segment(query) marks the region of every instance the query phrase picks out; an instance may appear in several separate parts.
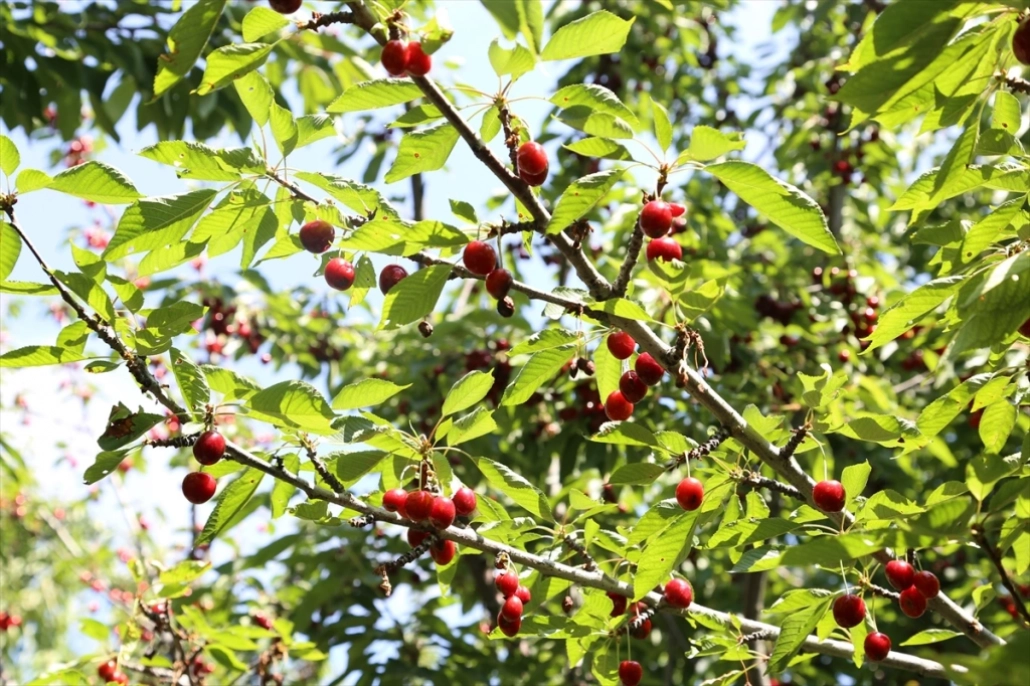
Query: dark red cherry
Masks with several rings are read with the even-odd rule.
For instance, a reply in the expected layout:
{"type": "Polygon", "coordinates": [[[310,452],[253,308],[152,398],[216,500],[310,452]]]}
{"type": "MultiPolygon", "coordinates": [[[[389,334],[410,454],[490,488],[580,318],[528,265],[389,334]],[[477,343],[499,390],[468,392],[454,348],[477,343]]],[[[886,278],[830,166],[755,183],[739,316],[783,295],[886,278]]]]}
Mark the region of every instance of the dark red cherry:
{"type": "Polygon", "coordinates": [[[354,282],[355,278],[355,271],[353,265],[342,258],[338,257],[330,260],[327,264],[324,273],[325,279],[329,286],[337,290],[344,291],[350,288],[354,282]]]}
{"type": "Polygon", "coordinates": [[[400,76],[404,74],[408,66],[408,59],[407,46],[403,41],[397,40],[389,40],[383,48],[381,59],[381,63],[389,74],[393,76],[400,76]]]}
{"type": "Polygon", "coordinates": [[[299,238],[301,243],[305,250],[312,253],[319,254],[326,252],[331,246],[335,238],[335,230],[333,226],[327,222],[322,220],[313,220],[303,225],[299,232],[299,238]]]}
{"type": "Polygon", "coordinates": [[[224,437],[217,431],[213,430],[209,430],[200,435],[193,447],[193,452],[194,456],[199,463],[203,465],[212,465],[218,462],[224,456],[226,444],[224,437]]]}
{"type": "Polygon", "coordinates": [[[384,267],[379,276],[379,288],[384,295],[388,293],[396,284],[408,276],[407,271],[399,265],[392,264],[384,267]]]}
{"type": "Polygon", "coordinates": [[[661,382],[666,370],[648,353],[642,353],[637,359],[635,365],[635,370],[640,379],[649,386],[654,386],[661,382]]]}
{"type": "Polygon", "coordinates": [[[609,335],[607,339],[607,345],[608,349],[614,357],[620,360],[629,358],[634,352],[637,344],[630,334],[621,331],[617,331],[609,335]]]}

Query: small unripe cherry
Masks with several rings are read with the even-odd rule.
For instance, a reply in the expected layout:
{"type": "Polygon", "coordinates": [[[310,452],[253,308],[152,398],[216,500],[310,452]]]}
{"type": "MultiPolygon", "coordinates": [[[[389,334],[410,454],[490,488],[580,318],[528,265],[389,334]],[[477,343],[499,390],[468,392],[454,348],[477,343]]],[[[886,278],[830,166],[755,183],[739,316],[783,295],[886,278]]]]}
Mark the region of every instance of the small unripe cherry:
{"type": "Polygon", "coordinates": [[[410,546],[414,548],[422,544],[430,535],[430,533],[425,531],[409,528],[407,532],[407,540],[410,546]]]}
{"type": "Polygon", "coordinates": [[[514,595],[525,605],[529,603],[532,597],[531,592],[528,587],[520,585],[517,589],[514,595]]]}
{"type": "Polygon", "coordinates": [[[343,258],[337,257],[330,260],[327,264],[324,273],[325,280],[329,286],[337,290],[344,291],[348,289],[353,285],[355,278],[355,271],[353,265],[343,258]]]}
{"type": "Polygon", "coordinates": [[[520,586],[518,576],[510,572],[504,572],[499,574],[495,578],[495,586],[502,596],[506,598],[514,596],[520,586]]]}
{"type": "Polygon", "coordinates": [[[398,513],[403,517],[407,517],[406,504],[408,493],[402,488],[396,488],[386,492],[383,497],[383,506],[387,511],[398,513]]]}
{"type": "Polygon", "coordinates": [[[679,505],[686,511],[693,511],[699,508],[703,501],[704,492],[703,485],[699,480],[693,477],[687,477],[678,484],[676,490],[676,499],[679,505]]]}
{"type": "Polygon", "coordinates": [[[476,509],[477,503],[477,498],[475,492],[466,487],[461,487],[454,493],[453,497],[456,513],[461,516],[468,516],[476,509]]]}
{"type": "Polygon", "coordinates": [[[430,553],[433,560],[440,566],[445,566],[453,560],[456,554],[456,544],[450,540],[437,540],[430,546],[430,553]]]}
{"type": "Polygon", "coordinates": [[[456,514],[456,509],[452,499],[445,497],[437,497],[433,501],[429,514],[430,523],[435,527],[441,529],[445,529],[453,524],[456,514]]]}
{"type": "Polygon", "coordinates": [[[303,0],[269,0],[269,6],[275,11],[282,14],[291,14],[297,11],[301,6],[303,0]]]}
{"type": "Polygon", "coordinates": [[[619,389],[625,399],[631,403],[636,403],[643,399],[647,393],[647,385],[643,382],[634,370],[628,370],[620,376],[619,389]]]}
{"type": "Polygon", "coordinates": [[[623,395],[621,391],[616,390],[609,394],[605,402],[605,411],[608,418],[613,421],[623,421],[629,418],[632,414],[635,406],[627,400],[623,395]]]}
{"type": "Polygon", "coordinates": [[[925,612],[927,605],[927,600],[914,585],[900,592],[899,601],[899,606],[903,613],[912,618],[918,618],[925,612]]]}
{"type": "Polygon", "coordinates": [[[418,522],[426,520],[429,516],[433,505],[434,499],[433,495],[427,491],[421,490],[408,492],[405,503],[405,507],[408,518],[418,522]]]}
{"type": "Polygon", "coordinates": [[[516,157],[519,171],[520,174],[537,175],[548,172],[549,162],[545,149],[538,143],[531,140],[520,145],[517,151],[516,157]]]}
{"type": "Polygon", "coordinates": [[[839,481],[833,480],[825,480],[816,484],[813,490],[813,499],[816,505],[821,511],[829,513],[836,512],[840,512],[844,507],[846,500],[846,495],[843,486],[839,481]]]}
{"type": "Polygon", "coordinates": [[[866,612],[866,607],[863,599],[859,596],[851,594],[846,594],[836,599],[833,604],[832,610],[833,616],[837,624],[843,628],[852,628],[863,622],[866,612]]]}
{"type": "Polygon", "coordinates": [[[671,227],[673,216],[669,204],[659,200],[654,200],[645,204],[640,214],[639,222],[643,233],[652,238],[659,238],[666,235],[671,227]]]}
{"type": "Polygon", "coordinates": [[[643,674],[642,666],[637,661],[625,660],[620,663],[618,673],[622,686],[638,686],[642,680],[643,674]]]}
{"type": "Polygon", "coordinates": [[[884,660],[890,652],[891,646],[891,640],[887,635],[879,632],[872,632],[866,636],[863,644],[865,657],[870,661],[877,662],[884,660]]]}
{"type": "Polygon", "coordinates": [[[500,614],[506,619],[513,621],[521,618],[523,611],[523,602],[518,596],[513,594],[506,599],[500,610],[500,614]]]}
{"type": "Polygon", "coordinates": [[[511,272],[502,268],[492,270],[487,274],[485,282],[487,291],[493,298],[500,300],[507,296],[512,286],[514,280],[511,272]]]}
{"type": "Polygon", "coordinates": [[[913,584],[918,591],[927,599],[935,598],[940,593],[940,583],[936,575],[928,571],[920,571],[914,575],[913,584]]]}
{"type": "Polygon", "coordinates": [[[207,502],[214,495],[217,485],[216,480],[209,474],[202,472],[193,472],[185,476],[182,485],[182,491],[187,500],[194,504],[201,504],[207,502]]]}
{"type": "Polygon", "coordinates": [[[213,430],[209,430],[200,435],[193,447],[193,455],[198,462],[203,465],[212,465],[218,462],[224,455],[226,443],[224,437],[217,431],[213,430]]]}
{"type": "Polygon", "coordinates": [[[648,386],[654,386],[661,382],[666,370],[648,353],[642,353],[636,360],[634,368],[640,379],[648,386]]]}
{"type": "Polygon", "coordinates": [[[609,335],[607,339],[607,348],[616,359],[623,360],[628,358],[634,353],[637,344],[630,334],[621,331],[617,331],[609,335]]]}
{"type": "Polygon", "coordinates": [[[504,635],[510,638],[517,635],[521,627],[521,617],[514,620],[509,620],[499,613],[498,618],[498,626],[504,635]]]}
{"type": "Polygon", "coordinates": [[[379,276],[379,288],[385,296],[395,285],[408,276],[408,272],[400,265],[392,264],[384,267],[379,276]]]}
{"type": "Polygon", "coordinates": [[[610,614],[611,617],[615,617],[623,615],[626,611],[628,599],[624,596],[611,592],[606,593],[613,604],[613,608],[610,614]]]}
{"type": "Polygon", "coordinates": [[[683,253],[680,244],[673,239],[668,237],[659,237],[651,240],[648,244],[646,250],[646,257],[649,262],[659,259],[666,262],[674,260],[682,260],[683,253]]]}
{"type": "Polygon", "coordinates": [[[483,276],[490,274],[494,269],[496,265],[496,253],[493,247],[486,242],[475,240],[466,245],[463,252],[463,260],[464,264],[472,273],[483,276]]]}
{"type": "Polygon", "coordinates": [[[904,560],[896,559],[888,562],[885,567],[885,574],[891,586],[900,591],[904,590],[912,586],[915,578],[915,571],[911,564],[904,560]]]}
{"type": "Polygon", "coordinates": [[[408,65],[407,45],[403,41],[397,40],[390,40],[385,45],[382,52],[381,63],[388,73],[393,76],[400,76],[404,74],[408,65]]]}
{"type": "Polygon", "coordinates": [[[427,75],[431,69],[432,63],[432,59],[430,55],[424,52],[421,43],[417,41],[411,41],[407,47],[407,60],[406,71],[409,76],[422,77],[427,75]]]}
{"type": "Polygon", "coordinates": [[[665,600],[670,606],[681,609],[689,607],[693,599],[693,590],[689,582],[681,579],[672,579],[666,584],[663,592],[665,600]]]}
{"type": "Polygon", "coordinates": [[[333,226],[327,222],[322,220],[313,220],[303,225],[299,232],[299,238],[302,245],[306,251],[316,254],[320,254],[326,252],[331,246],[335,238],[335,230],[333,226]]]}

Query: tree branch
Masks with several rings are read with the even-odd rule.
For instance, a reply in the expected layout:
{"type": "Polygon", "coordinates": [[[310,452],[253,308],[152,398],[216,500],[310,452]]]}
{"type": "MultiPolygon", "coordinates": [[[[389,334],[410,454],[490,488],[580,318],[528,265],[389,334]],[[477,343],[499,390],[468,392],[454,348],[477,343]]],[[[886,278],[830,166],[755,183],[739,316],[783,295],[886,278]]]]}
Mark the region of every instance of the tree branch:
{"type": "Polygon", "coordinates": [[[1016,607],[1023,619],[1024,628],[1030,628],[1030,614],[1018,591],[1004,567],[1002,558],[998,551],[987,538],[985,531],[981,525],[974,525],[972,532],[975,540],[986,553],[994,566],[998,570],[1002,583],[1009,592],[1016,607]]]}
{"type": "Polygon", "coordinates": [[[621,297],[625,295],[629,283],[631,279],[633,270],[636,266],[643,243],[643,231],[638,218],[629,243],[627,249],[627,255],[621,267],[618,275],[612,287],[612,295],[615,297],[621,297]]]}

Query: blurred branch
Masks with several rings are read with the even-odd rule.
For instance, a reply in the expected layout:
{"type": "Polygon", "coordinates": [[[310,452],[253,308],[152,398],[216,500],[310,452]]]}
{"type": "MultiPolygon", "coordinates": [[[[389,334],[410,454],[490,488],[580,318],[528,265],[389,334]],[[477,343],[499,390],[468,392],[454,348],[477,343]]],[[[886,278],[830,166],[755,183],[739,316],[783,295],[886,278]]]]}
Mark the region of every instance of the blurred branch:
{"type": "Polygon", "coordinates": [[[1001,578],[1002,583],[1009,592],[1016,607],[1023,620],[1023,628],[1030,628],[1030,614],[1025,603],[1021,600],[1021,596],[1004,567],[1002,557],[998,551],[987,538],[986,534],[982,526],[978,524],[973,526],[972,531],[974,539],[987,554],[992,563],[998,571],[1001,578]]]}

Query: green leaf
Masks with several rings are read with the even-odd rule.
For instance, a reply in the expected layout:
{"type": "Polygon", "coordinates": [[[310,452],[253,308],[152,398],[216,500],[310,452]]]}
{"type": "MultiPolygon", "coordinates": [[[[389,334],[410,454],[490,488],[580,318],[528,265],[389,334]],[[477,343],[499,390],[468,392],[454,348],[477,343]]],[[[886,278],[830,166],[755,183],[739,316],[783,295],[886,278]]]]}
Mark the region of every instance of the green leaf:
{"type": "Polygon", "coordinates": [[[454,446],[491,433],[498,427],[493,416],[493,411],[486,407],[481,406],[469,413],[455,420],[447,433],[446,438],[448,445],[454,446]]]}
{"type": "Polygon", "coordinates": [[[368,217],[375,211],[377,219],[387,218],[396,221],[400,218],[397,211],[380,192],[371,187],[342,177],[321,173],[299,172],[294,175],[296,179],[308,182],[327,192],[350,209],[368,217]]]}
{"type": "Polygon", "coordinates": [[[443,418],[463,411],[475,405],[484,399],[494,385],[495,381],[492,370],[487,372],[477,371],[469,372],[455,383],[445,398],[441,412],[443,418]]]}
{"type": "Polygon", "coordinates": [[[926,204],[934,206],[939,205],[944,199],[952,197],[954,188],[964,186],[964,173],[968,165],[973,161],[979,135],[979,117],[975,117],[958,138],[945,158],[934,180],[934,187],[933,192],[926,204]]]}
{"type": "Polygon", "coordinates": [[[699,511],[683,513],[673,519],[664,530],[651,539],[643,551],[637,564],[637,570],[633,578],[634,595],[633,600],[639,600],[658,585],[667,581],[671,573],[689,554],[693,541],[693,533],[699,511]]]}
{"type": "Polygon", "coordinates": [[[138,200],[123,213],[115,232],[103,255],[109,261],[121,258],[133,253],[164,247],[179,242],[209,205],[217,192],[213,189],[198,189],[181,195],[154,197],[138,200]]]}
{"type": "Polygon", "coordinates": [[[385,299],[378,329],[392,330],[414,322],[432,312],[453,269],[448,265],[436,265],[431,267],[424,268],[404,278],[391,289],[385,299]]]}
{"type": "Polygon", "coordinates": [[[49,284],[42,284],[30,282],[12,281],[0,281],[0,293],[7,293],[23,295],[49,296],[58,294],[57,288],[49,284]]]}
{"type": "Polygon", "coordinates": [[[471,204],[465,201],[450,199],[449,202],[452,213],[460,219],[472,224],[478,224],[478,218],[475,210],[471,204]]]}
{"type": "Polygon", "coordinates": [[[52,177],[44,172],[36,169],[26,168],[19,172],[15,183],[18,192],[22,194],[41,189],[48,188],[53,181],[52,177]]]}
{"type": "Polygon", "coordinates": [[[592,111],[607,114],[625,121],[633,128],[639,128],[639,120],[632,110],[623,103],[614,92],[603,86],[592,84],[573,84],[560,89],[549,99],[551,103],[562,109],[584,107],[592,111]]]}
{"type": "Polygon", "coordinates": [[[264,473],[249,466],[236,480],[223,489],[211,514],[196,540],[194,545],[200,545],[211,542],[217,536],[226,531],[238,522],[234,521],[256,491],[262,480],[264,473]]]}
{"type": "Polygon", "coordinates": [[[419,86],[407,80],[393,79],[378,79],[355,84],[348,88],[327,107],[326,111],[330,113],[339,113],[362,112],[407,103],[421,97],[422,92],[419,86]]]}
{"type": "Polygon", "coordinates": [[[546,228],[546,234],[552,234],[559,233],[591,211],[605,196],[624,173],[624,169],[612,169],[595,173],[581,178],[571,184],[562,194],[546,228]]]}
{"type": "Polygon", "coordinates": [[[365,251],[398,256],[411,256],[426,248],[437,248],[460,247],[468,243],[468,238],[460,229],[434,220],[424,220],[412,226],[407,226],[395,220],[377,218],[364,224],[339,244],[341,248],[354,251],[365,251]]]}
{"type": "Polygon", "coordinates": [[[620,378],[622,374],[622,361],[614,357],[607,346],[607,334],[595,350],[592,358],[595,365],[595,377],[599,394],[602,402],[614,391],[618,390],[620,378]]]}
{"type": "Polygon", "coordinates": [[[649,447],[658,449],[662,447],[657,438],[649,429],[637,423],[619,422],[605,422],[597,433],[591,436],[590,440],[594,442],[628,446],[636,446],[649,447]]]}
{"type": "MultiPolygon", "coordinates": [[[[91,618],[83,618],[79,620],[79,629],[82,634],[101,642],[106,643],[110,634],[110,630],[107,625],[91,618]]],[[[62,681],[53,683],[66,683],[62,681]]]]}
{"type": "Polygon", "coordinates": [[[566,344],[560,346],[543,350],[534,354],[525,365],[520,368],[513,379],[506,388],[501,401],[501,405],[506,406],[520,405],[524,403],[545,383],[553,378],[567,361],[568,362],[576,353],[578,346],[574,344],[566,344]]]}
{"type": "Polygon", "coordinates": [[[544,494],[523,477],[501,463],[485,458],[474,459],[477,466],[492,486],[538,518],[554,521],[550,506],[544,494]]]}
{"type": "Polygon", "coordinates": [[[660,147],[663,151],[668,149],[672,141],[672,125],[665,107],[653,99],[651,99],[651,108],[655,135],[660,147]]]}
{"type": "Polygon", "coordinates": [[[698,125],[692,131],[688,150],[677,162],[686,161],[684,158],[695,161],[706,162],[722,156],[731,151],[743,150],[746,144],[741,133],[737,132],[729,135],[708,126],[698,125]]]}
{"type": "Polygon", "coordinates": [[[416,174],[438,170],[444,166],[459,137],[458,131],[450,123],[442,123],[420,131],[406,133],[400,143],[395,161],[383,180],[387,183],[392,183],[409,177],[416,174]]]}
{"type": "Polygon", "coordinates": [[[934,280],[918,288],[907,295],[900,301],[883,312],[879,317],[875,331],[869,338],[871,342],[867,352],[874,350],[909,330],[920,319],[938,307],[955,293],[966,277],[958,275],[934,280]]]}
{"type": "Polygon", "coordinates": [[[117,169],[98,161],[90,161],[83,164],[72,167],[56,175],[48,185],[49,189],[64,193],[87,200],[103,204],[128,204],[142,197],[129,180],[117,169]]]}
{"type": "Polygon", "coordinates": [[[106,451],[98,454],[93,465],[86,469],[84,476],[84,484],[90,485],[99,481],[115,471],[120,463],[125,459],[128,451],[122,450],[106,451]]]}
{"type": "Polygon", "coordinates": [[[830,254],[838,255],[841,251],[828,227],[826,220],[818,204],[796,187],[775,179],[757,165],[739,161],[730,161],[707,166],[706,170],[721,181],[732,191],[775,224],[803,242],[830,254]]]}
{"type": "Polygon", "coordinates": [[[20,154],[17,148],[11,139],[5,135],[0,134],[0,172],[9,177],[11,177],[20,163],[20,154]]]}
{"type": "Polygon", "coordinates": [[[625,44],[631,27],[635,19],[623,20],[610,12],[602,10],[562,26],[553,34],[541,53],[541,59],[548,61],[579,58],[587,56],[619,52],[625,44]]]}
{"type": "Polygon", "coordinates": [[[771,674],[777,674],[783,671],[789,664],[791,660],[799,651],[804,642],[819,623],[834,598],[832,595],[818,600],[805,610],[795,612],[787,616],[783,623],[768,664],[768,669],[771,674]]]}
{"type": "Polygon", "coordinates": [[[655,321],[640,305],[633,301],[625,298],[614,298],[604,301],[597,305],[591,305],[590,310],[604,312],[610,315],[624,319],[646,322],[653,322],[655,321]]]}
{"type": "Polygon", "coordinates": [[[158,580],[161,584],[168,585],[188,584],[198,578],[211,568],[211,562],[207,561],[184,560],[170,569],[161,572],[158,580]]]}
{"type": "Polygon", "coordinates": [[[222,13],[227,0],[198,0],[187,9],[172,28],[168,35],[169,51],[157,60],[157,72],[154,83],[154,98],[159,97],[189,72],[200,56],[222,13]]]}
{"type": "Polygon", "coordinates": [[[274,139],[281,154],[285,157],[294,150],[298,136],[298,128],[291,111],[273,102],[270,111],[270,126],[274,139]]]}
{"type": "Polygon", "coordinates": [[[368,378],[344,386],[335,397],[332,402],[332,409],[339,411],[346,411],[378,405],[411,386],[411,384],[399,385],[387,380],[375,378],[368,378]]]}
{"type": "Polygon", "coordinates": [[[252,418],[278,426],[325,435],[334,433],[330,423],[334,415],[329,405],[316,388],[305,382],[297,381],[283,381],[260,391],[248,399],[244,405],[252,418]]]}
{"type": "Polygon", "coordinates": [[[536,352],[576,342],[580,338],[577,333],[558,328],[547,328],[533,335],[512,347],[508,352],[509,357],[536,352]]]}
{"type": "Polygon", "coordinates": [[[986,407],[981,418],[979,428],[979,435],[988,454],[996,455],[1003,449],[1015,425],[1017,413],[1015,406],[1005,400],[1000,400],[986,407]]]}
{"type": "Polygon", "coordinates": [[[278,12],[262,6],[258,6],[251,9],[244,18],[242,24],[242,35],[245,42],[254,42],[270,33],[281,30],[291,24],[290,20],[278,12]]]}
{"type": "Polygon", "coordinates": [[[87,359],[81,352],[69,350],[55,346],[46,346],[37,345],[28,346],[12,350],[0,355],[0,368],[16,368],[42,366],[58,364],[65,364],[87,359]]]}
{"type": "Polygon", "coordinates": [[[1012,94],[1004,90],[1000,90],[995,93],[995,102],[992,110],[991,123],[992,128],[1005,130],[1012,134],[1016,134],[1019,130],[1021,125],[1021,106],[1019,100],[1012,94]]]}
{"type": "Polygon", "coordinates": [[[209,54],[206,59],[206,67],[201,84],[195,91],[198,95],[203,96],[228,85],[237,79],[260,67],[265,61],[278,42],[273,43],[252,43],[232,44],[221,47],[209,54]]]}
{"type": "Polygon", "coordinates": [[[258,126],[263,126],[267,124],[271,106],[274,101],[274,94],[268,80],[259,72],[254,71],[249,73],[234,81],[234,87],[245,107],[258,126]]]}
{"type": "Polygon", "coordinates": [[[142,436],[153,427],[165,420],[163,415],[146,413],[141,411],[133,412],[124,405],[120,404],[111,410],[106,428],[97,441],[100,448],[105,451],[112,451],[132,443],[142,436]]]}
{"type": "Polygon", "coordinates": [[[205,405],[210,402],[210,390],[203,372],[192,360],[178,349],[173,347],[170,352],[171,367],[181,393],[194,419],[199,420],[203,415],[205,405]]]}
{"type": "Polygon", "coordinates": [[[604,112],[594,111],[584,106],[576,106],[564,110],[556,116],[558,120],[573,128],[593,136],[604,138],[631,139],[635,136],[632,127],[620,118],[604,112]]]}
{"type": "Polygon", "coordinates": [[[338,452],[333,453],[326,459],[334,464],[336,475],[345,483],[353,483],[372,471],[387,457],[389,453],[378,451],[338,452]]]}
{"type": "Polygon", "coordinates": [[[357,262],[356,269],[355,280],[349,292],[350,296],[349,307],[352,308],[356,307],[363,302],[368,292],[376,286],[376,274],[374,266],[368,256],[362,255],[357,262]]]}
{"type": "MultiPolygon", "coordinates": [[[[276,479],[274,483],[270,496],[270,505],[272,520],[277,519],[285,513],[290,499],[297,489],[291,484],[281,479],[276,479]]],[[[288,454],[283,459],[283,465],[286,471],[294,474],[298,473],[300,466],[300,458],[295,454],[288,454]]]]}
{"type": "Polygon", "coordinates": [[[238,180],[242,173],[259,174],[265,172],[265,165],[250,148],[222,149],[213,149],[203,144],[185,141],[164,141],[140,150],[140,155],[157,162],[176,167],[178,178],[215,181],[231,181],[238,180]]]}
{"type": "Polygon", "coordinates": [[[200,365],[211,389],[224,395],[225,402],[244,399],[256,393],[260,388],[254,381],[223,367],[212,365],[200,365]]]}
{"type": "Polygon", "coordinates": [[[851,533],[835,536],[830,535],[814,537],[805,542],[789,547],[782,557],[783,566],[797,566],[806,567],[821,566],[832,569],[839,566],[841,562],[847,562],[883,549],[885,545],[863,533],[851,533]]]}
{"type": "Polygon", "coordinates": [[[295,122],[298,129],[295,150],[323,139],[337,135],[334,120],[331,116],[324,114],[315,114],[298,117],[295,122]]]}
{"type": "Polygon", "coordinates": [[[512,81],[516,80],[522,75],[532,70],[536,64],[536,56],[529,50],[521,45],[516,43],[513,48],[507,49],[500,46],[498,39],[494,39],[489,46],[488,54],[491,65],[498,76],[511,75],[512,81]]]}
{"type": "Polygon", "coordinates": [[[725,279],[712,279],[686,291],[679,296],[678,300],[683,309],[685,321],[693,321],[707,312],[718,302],[725,293],[725,279]]]}
{"type": "Polygon", "coordinates": [[[564,145],[563,147],[577,154],[589,157],[617,160],[629,160],[633,158],[625,147],[613,141],[597,137],[590,137],[564,145]]]}
{"type": "Polygon", "coordinates": [[[6,222],[0,221],[0,281],[4,281],[9,277],[13,270],[21,251],[22,246],[22,242],[19,236],[12,226],[6,222]]]}
{"type": "Polygon", "coordinates": [[[962,633],[950,630],[938,629],[926,629],[912,636],[900,644],[901,647],[910,646],[928,645],[941,642],[955,637],[962,636],[962,633]]]}
{"type": "Polygon", "coordinates": [[[844,488],[847,500],[847,505],[850,505],[864,490],[871,472],[871,468],[866,460],[861,463],[848,466],[843,469],[841,479],[841,483],[844,488]]]}
{"type": "Polygon", "coordinates": [[[665,469],[660,465],[653,463],[633,463],[621,466],[612,473],[608,481],[612,485],[645,485],[653,483],[658,477],[665,473],[665,469]]]}

